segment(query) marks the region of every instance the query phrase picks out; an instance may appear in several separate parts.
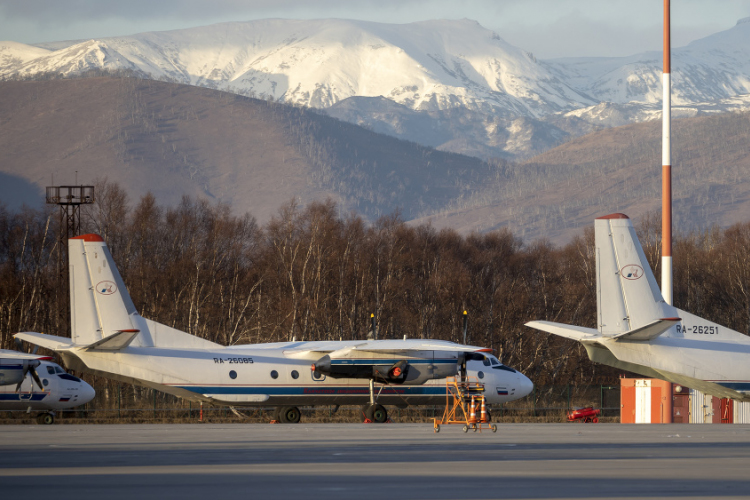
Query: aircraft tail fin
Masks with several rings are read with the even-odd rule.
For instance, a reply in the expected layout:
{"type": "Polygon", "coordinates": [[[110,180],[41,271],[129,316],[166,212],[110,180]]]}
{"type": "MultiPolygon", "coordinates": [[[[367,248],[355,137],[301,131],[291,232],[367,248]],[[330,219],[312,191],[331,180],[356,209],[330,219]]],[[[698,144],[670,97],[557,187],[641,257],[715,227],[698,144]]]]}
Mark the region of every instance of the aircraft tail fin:
{"type": "Polygon", "coordinates": [[[628,333],[622,340],[648,340],[659,335],[676,323],[667,324],[668,320],[673,320],[679,316],[677,310],[665,302],[647,260],[630,219],[625,214],[613,214],[595,219],[595,240],[596,244],[598,329],[604,336],[615,337],[628,333]]]}
{"type": "Polygon", "coordinates": [[[105,242],[99,235],[87,234],[69,239],[69,261],[71,308],[71,329],[73,342],[77,345],[91,345],[113,335],[138,329],[131,320],[131,315],[137,314],[136,310],[105,242]]]}

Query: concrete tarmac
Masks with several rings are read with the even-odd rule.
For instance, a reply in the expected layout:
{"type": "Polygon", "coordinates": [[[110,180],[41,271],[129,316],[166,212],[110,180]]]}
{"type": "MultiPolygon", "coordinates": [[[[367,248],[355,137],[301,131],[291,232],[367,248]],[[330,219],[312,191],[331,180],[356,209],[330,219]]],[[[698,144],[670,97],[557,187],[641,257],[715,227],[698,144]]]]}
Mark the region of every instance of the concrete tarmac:
{"type": "Polygon", "coordinates": [[[133,499],[166,498],[220,500],[227,498],[372,499],[477,499],[510,498],[530,499],[645,498],[747,498],[750,494],[750,425],[500,424],[497,432],[463,433],[460,426],[445,426],[435,435],[430,424],[300,424],[294,425],[242,424],[0,426],[0,496],[5,499],[33,498],[80,499],[133,499]]]}

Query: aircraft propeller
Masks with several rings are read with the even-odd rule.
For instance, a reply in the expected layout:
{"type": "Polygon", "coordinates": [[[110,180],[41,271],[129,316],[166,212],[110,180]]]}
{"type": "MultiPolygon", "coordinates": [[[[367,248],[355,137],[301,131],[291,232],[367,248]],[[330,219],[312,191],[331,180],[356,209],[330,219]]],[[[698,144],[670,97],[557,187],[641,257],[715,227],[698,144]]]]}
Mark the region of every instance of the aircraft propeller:
{"type": "MultiPolygon", "coordinates": [[[[44,390],[42,383],[35,369],[41,364],[41,360],[23,360],[23,377],[18,383],[15,392],[19,392],[20,388],[28,373],[31,373],[33,379],[37,384],[41,390],[44,390]]],[[[17,347],[19,351],[22,351],[23,344],[20,339],[16,338],[15,341],[17,347]]],[[[35,346],[31,354],[35,354],[40,346],[35,346]]]]}
{"type": "Polygon", "coordinates": [[[44,390],[42,383],[35,369],[37,367],[41,364],[41,360],[23,360],[23,377],[18,383],[15,391],[19,392],[22,384],[25,379],[27,374],[31,373],[33,379],[37,384],[41,390],[44,390]]]}

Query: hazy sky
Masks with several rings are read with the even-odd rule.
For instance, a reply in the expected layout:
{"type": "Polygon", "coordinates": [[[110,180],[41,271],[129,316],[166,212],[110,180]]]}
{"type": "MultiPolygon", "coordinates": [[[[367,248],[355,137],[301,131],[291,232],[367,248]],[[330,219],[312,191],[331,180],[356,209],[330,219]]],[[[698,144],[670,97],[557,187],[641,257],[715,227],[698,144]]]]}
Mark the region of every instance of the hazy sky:
{"type": "MultiPolygon", "coordinates": [[[[540,58],[572,56],[624,56],[648,50],[660,50],[663,0],[308,0],[0,0],[0,40],[11,40],[25,43],[92,38],[192,27],[227,21],[242,21],[272,17],[302,19],[335,17],[394,23],[402,23],[439,18],[454,19],[467,18],[476,20],[514,45],[530,51],[540,58]]],[[[672,0],[673,46],[685,45],[691,41],[734,26],[739,19],[750,16],[750,0],[672,0]]]]}

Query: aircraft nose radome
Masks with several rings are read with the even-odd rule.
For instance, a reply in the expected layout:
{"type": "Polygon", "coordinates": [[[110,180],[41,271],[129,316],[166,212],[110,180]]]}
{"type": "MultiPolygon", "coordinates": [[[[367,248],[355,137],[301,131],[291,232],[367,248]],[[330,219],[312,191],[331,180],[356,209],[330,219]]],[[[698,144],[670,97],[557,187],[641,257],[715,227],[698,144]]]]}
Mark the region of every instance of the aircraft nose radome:
{"type": "Polygon", "coordinates": [[[519,381],[517,390],[517,394],[519,397],[523,397],[531,393],[534,387],[533,382],[524,375],[519,373],[519,381]]]}
{"type": "Polygon", "coordinates": [[[79,404],[83,404],[87,403],[93,399],[96,394],[94,388],[85,382],[81,381],[80,395],[78,402],[79,404]]]}

